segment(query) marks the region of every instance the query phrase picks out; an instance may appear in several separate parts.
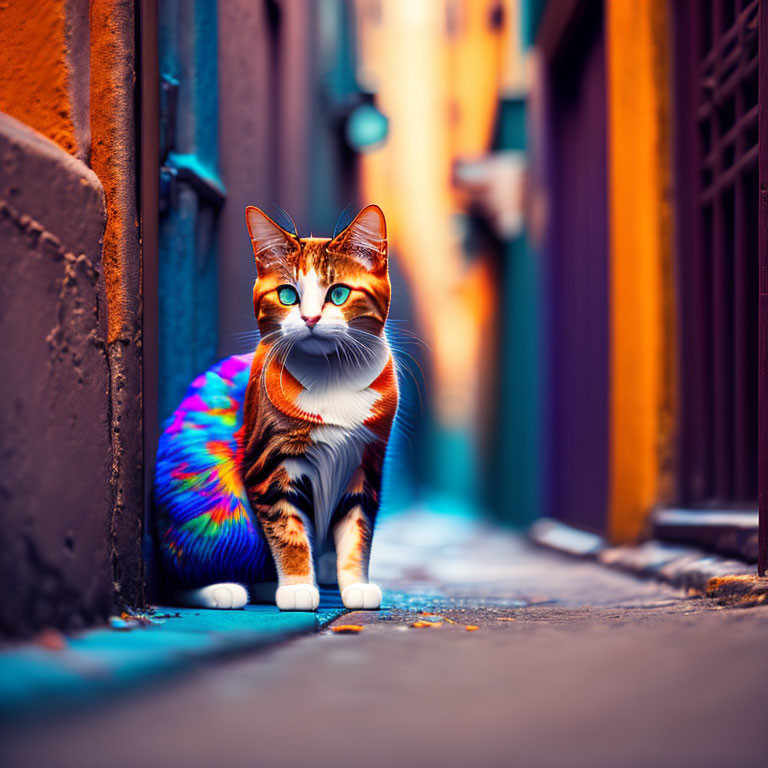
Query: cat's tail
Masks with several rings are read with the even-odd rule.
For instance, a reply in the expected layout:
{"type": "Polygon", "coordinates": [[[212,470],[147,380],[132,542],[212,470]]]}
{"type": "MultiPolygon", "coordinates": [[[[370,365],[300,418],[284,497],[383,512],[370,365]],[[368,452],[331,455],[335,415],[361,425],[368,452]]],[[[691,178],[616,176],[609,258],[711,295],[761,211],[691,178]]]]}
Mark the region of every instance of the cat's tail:
{"type": "Polygon", "coordinates": [[[240,472],[242,448],[239,430],[242,424],[242,407],[253,355],[241,355],[225,359],[197,378],[190,386],[183,401],[166,424],[159,442],[155,478],[155,504],[159,556],[164,573],[172,588],[190,589],[221,582],[251,583],[274,580],[275,574],[272,557],[248,502],[240,472]]]}

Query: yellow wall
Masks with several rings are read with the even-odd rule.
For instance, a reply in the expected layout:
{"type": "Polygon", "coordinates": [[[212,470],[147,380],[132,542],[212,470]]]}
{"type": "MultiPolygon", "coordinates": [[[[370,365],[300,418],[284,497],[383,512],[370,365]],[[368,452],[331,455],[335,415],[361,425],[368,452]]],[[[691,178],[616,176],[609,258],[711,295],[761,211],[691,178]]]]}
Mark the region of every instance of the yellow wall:
{"type": "Polygon", "coordinates": [[[671,263],[672,245],[670,195],[669,70],[667,0],[623,0],[605,3],[606,13],[610,249],[611,337],[610,341],[611,381],[611,442],[609,504],[609,535],[614,542],[630,542],[643,532],[650,510],[669,494],[674,424],[674,325],[671,263]]]}
{"type": "Polygon", "coordinates": [[[387,215],[390,242],[414,296],[417,325],[429,348],[433,378],[431,390],[439,423],[449,427],[465,426],[474,419],[479,395],[480,356],[488,317],[493,314],[494,299],[482,264],[467,265],[461,251],[454,214],[462,208],[454,193],[452,177],[455,160],[479,158],[490,149],[504,67],[507,29],[494,28],[490,22],[497,0],[383,0],[379,5],[360,0],[356,4],[359,39],[359,80],[377,93],[377,105],[389,119],[390,132],[385,145],[361,158],[362,198],[379,203],[387,215]],[[476,300],[479,290],[485,302],[476,300]]]}

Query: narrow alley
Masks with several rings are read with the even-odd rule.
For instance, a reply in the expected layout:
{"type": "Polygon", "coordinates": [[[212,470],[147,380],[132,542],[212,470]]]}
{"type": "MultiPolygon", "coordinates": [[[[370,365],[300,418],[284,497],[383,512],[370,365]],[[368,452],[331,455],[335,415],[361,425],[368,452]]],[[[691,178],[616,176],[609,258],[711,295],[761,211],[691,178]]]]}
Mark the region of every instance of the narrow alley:
{"type": "Polygon", "coordinates": [[[0,688],[0,768],[768,768],[768,0],[14,0],[0,3],[0,688]]]}
{"type": "Polygon", "coordinates": [[[536,549],[515,535],[463,518],[416,513],[382,520],[372,567],[385,589],[385,611],[345,614],[324,631],[263,652],[205,668],[90,711],[71,714],[55,722],[28,724],[4,735],[2,764],[9,768],[33,766],[216,766],[524,766],[534,768],[557,765],[718,768],[764,766],[768,737],[763,705],[768,676],[764,640],[768,625],[768,606],[731,608],[591,563],[536,549]],[[363,631],[335,633],[334,626],[363,625],[363,631]]]}

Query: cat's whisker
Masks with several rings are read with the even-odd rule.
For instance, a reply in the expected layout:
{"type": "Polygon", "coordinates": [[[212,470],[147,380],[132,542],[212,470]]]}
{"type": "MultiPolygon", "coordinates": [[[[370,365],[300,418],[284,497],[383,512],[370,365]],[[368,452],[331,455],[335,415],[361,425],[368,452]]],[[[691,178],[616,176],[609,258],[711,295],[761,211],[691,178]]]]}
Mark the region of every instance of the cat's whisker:
{"type": "Polygon", "coordinates": [[[238,340],[261,341],[261,336],[258,331],[245,331],[231,334],[231,338],[238,340]]]}
{"type": "Polygon", "coordinates": [[[280,388],[283,392],[283,387],[282,383],[283,379],[283,374],[285,370],[288,359],[298,339],[294,337],[289,337],[289,342],[288,347],[283,358],[281,367],[280,372],[280,388]]]}
{"type": "Polygon", "coordinates": [[[359,355],[352,342],[353,341],[348,335],[340,335],[337,340],[339,344],[339,349],[343,351],[347,360],[348,360],[351,366],[353,361],[358,362],[360,361],[359,355]]]}
{"type": "Polygon", "coordinates": [[[344,354],[344,356],[349,364],[352,365],[352,359],[350,356],[350,352],[347,346],[345,337],[341,337],[338,339],[339,345],[339,352],[344,354]]]}
{"type": "Polygon", "coordinates": [[[388,320],[386,328],[388,337],[391,333],[395,338],[402,337],[409,337],[405,339],[401,338],[399,340],[410,343],[417,343],[424,346],[426,349],[431,350],[429,344],[411,329],[393,326],[390,325],[391,320],[388,320]]]}
{"type": "Polygon", "coordinates": [[[395,368],[399,378],[404,384],[409,376],[413,382],[419,399],[419,407],[423,410],[423,397],[422,386],[426,387],[426,378],[417,359],[404,350],[393,348],[392,350],[395,363],[395,368]],[[415,365],[420,375],[418,378],[411,368],[411,362],[415,365]]]}
{"type": "Polygon", "coordinates": [[[404,383],[404,379],[407,382],[406,373],[414,383],[418,398],[419,404],[419,409],[423,410],[424,406],[422,389],[419,381],[407,365],[404,365],[395,354],[394,358],[395,362],[395,369],[400,381],[404,383]]]}
{"type": "Polygon", "coordinates": [[[355,345],[354,340],[350,339],[346,339],[346,347],[357,365],[364,366],[368,361],[362,351],[358,349],[355,345]]]}
{"type": "MultiPolygon", "coordinates": [[[[422,385],[426,386],[426,378],[418,360],[406,350],[400,349],[396,345],[390,344],[394,357],[398,374],[407,374],[413,381],[416,388],[419,399],[419,407],[423,410],[423,398],[422,385]],[[420,381],[413,372],[408,364],[401,358],[408,357],[417,368],[421,376],[420,381]]],[[[360,340],[353,337],[359,334],[362,338],[368,337],[380,343],[381,338],[365,330],[351,328],[347,330],[352,336],[352,340],[356,342],[359,346],[364,346],[360,340]]]]}
{"type": "Polygon", "coordinates": [[[262,371],[262,381],[265,382],[266,378],[266,374],[269,364],[282,352],[282,348],[285,344],[286,340],[288,337],[280,331],[276,331],[272,333],[279,333],[281,334],[277,340],[271,345],[265,359],[262,371]]]}
{"type": "Polygon", "coordinates": [[[347,337],[343,340],[351,346],[348,347],[350,351],[354,356],[357,362],[363,363],[367,362],[363,352],[360,348],[355,339],[351,337],[347,337]]]}

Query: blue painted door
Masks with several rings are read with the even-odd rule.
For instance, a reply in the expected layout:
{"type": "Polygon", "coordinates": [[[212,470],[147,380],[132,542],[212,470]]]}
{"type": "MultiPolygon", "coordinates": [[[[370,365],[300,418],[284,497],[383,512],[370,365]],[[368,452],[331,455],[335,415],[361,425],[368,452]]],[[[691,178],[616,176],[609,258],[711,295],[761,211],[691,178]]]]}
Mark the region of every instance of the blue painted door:
{"type": "Polygon", "coordinates": [[[190,381],[215,361],[218,343],[218,289],[216,235],[218,213],[225,199],[224,187],[219,179],[217,21],[217,4],[206,0],[163,0],[159,7],[160,117],[161,183],[160,198],[158,324],[159,328],[158,405],[160,420],[167,418],[181,400],[190,381]]]}

